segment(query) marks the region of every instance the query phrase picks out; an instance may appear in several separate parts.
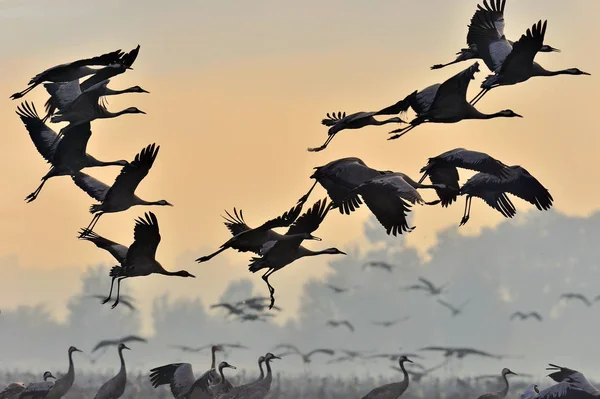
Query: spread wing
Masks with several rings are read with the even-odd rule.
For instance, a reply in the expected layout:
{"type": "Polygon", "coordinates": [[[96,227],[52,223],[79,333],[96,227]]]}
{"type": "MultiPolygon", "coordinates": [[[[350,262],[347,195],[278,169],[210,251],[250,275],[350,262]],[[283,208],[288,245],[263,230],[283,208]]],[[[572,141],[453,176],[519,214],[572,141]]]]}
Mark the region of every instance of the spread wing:
{"type": "Polygon", "coordinates": [[[526,32],[518,41],[514,43],[512,50],[508,55],[502,64],[500,71],[501,74],[513,68],[531,68],[535,57],[538,51],[542,48],[547,25],[547,21],[542,22],[541,19],[529,29],[526,32]]]}
{"type": "Polygon", "coordinates": [[[18,107],[16,112],[25,126],[37,150],[48,162],[52,161],[57,145],[57,133],[45,124],[39,117],[33,103],[29,104],[26,100],[18,107]]]}
{"type": "Polygon", "coordinates": [[[195,380],[191,364],[187,363],[175,363],[151,369],[149,375],[152,386],[156,388],[161,385],[169,384],[171,392],[175,398],[180,398],[189,393],[195,383],[195,380]]]}
{"type": "Polygon", "coordinates": [[[101,202],[105,200],[107,194],[110,188],[109,186],[95,178],[82,172],[79,172],[71,176],[74,183],[91,197],[101,202]]]}
{"type": "Polygon", "coordinates": [[[299,216],[303,206],[302,202],[296,205],[282,215],[268,221],[259,226],[256,230],[260,230],[264,231],[280,227],[287,227],[291,225],[299,216]]]}
{"type": "Polygon", "coordinates": [[[161,239],[157,218],[153,212],[146,212],[144,218],[141,217],[137,219],[134,229],[134,242],[130,247],[126,259],[126,264],[129,265],[133,264],[140,259],[147,259],[154,260],[155,258],[156,251],[161,239]]]}
{"type": "Polygon", "coordinates": [[[475,73],[479,71],[479,63],[475,62],[474,64],[442,83],[439,87],[430,109],[430,111],[437,109],[451,108],[455,106],[455,103],[466,102],[467,91],[470,81],[474,79],[475,73]]]}
{"type": "Polygon", "coordinates": [[[412,205],[403,200],[402,198],[394,195],[390,196],[387,191],[379,188],[374,188],[369,194],[362,194],[362,198],[369,209],[380,223],[385,229],[387,234],[395,236],[404,232],[408,232],[413,231],[414,227],[409,226],[407,219],[408,214],[412,205]]]}
{"type": "Polygon", "coordinates": [[[514,205],[505,193],[505,187],[502,187],[503,181],[495,176],[483,173],[478,173],[469,179],[461,189],[462,192],[468,195],[471,189],[475,190],[474,195],[482,199],[486,204],[499,212],[504,216],[511,219],[516,213],[516,209],[514,205]]]}
{"type": "MultiPolygon", "coordinates": [[[[92,231],[86,231],[84,235],[81,238],[91,242],[95,244],[99,248],[103,249],[109,252],[120,264],[124,263],[127,255],[128,247],[105,238],[92,231]]],[[[83,229],[80,233],[84,233],[83,229]]]]}
{"type": "Polygon", "coordinates": [[[304,233],[311,233],[317,230],[320,224],[324,219],[330,208],[330,204],[327,203],[327,198],[316,202],[311,209],[310,209],[297,219],[290,227],[286,233],[286,235],[290,235],[304,233]]]}
{"type": "Polygon", "coordinates": [[[63,111],[66,109],[81,95],[81,88],[78,80],[74,80],[69,82],[61,82],[45,83],[44,86],[50,97],[45,104],[46,112],[50,112],[51,109],[53,114],[55,110],[63,111]]]}
{"type": "Polygon", "coordinates": [[[94,57],[75,61],[69,64],[70,67],[93,66],[106,66],[118,62],[123,55],[123,53],[120,49],[115,51],[103,54],[99,56],[94,57]]]}
{"type": "Polygon", "coordinates": [[[228,229],[233,237],[243,232],[251,229],[246,223],[244,219],[242,210],[240,209],[239,214],[235,207],[233,210],[233,215],[226,210],[227,217],[222,216],[225,220],[224,224],[228,229]]]}
{"type": "Polygon", "coordinates": [[[310,357],[315,354],[320,353],[332,356],[335,354],[335,351],[334,351],[330,349],[316,349],[311,351],[306,354],[307,357],[310,357]]]}
{"type": "Polygon", "coordinates": [[[124,166],[106,196],[127,197],[133,195],[139,184],[148,173],[154,162],[157,156],[160,146],[156,146],[155,144],[151,144],[138,153],[130,164],[124,166]]]}
{"type": "Polygon", "coordinates": [[[497,71],[513,48],[511,44],[504,36],[504,19],[502,15],[493,11],[485,10],[481,8],[472,17],[467,37],[467,42],[470,48],[476,48],[478,53],[491,71],[497,71]]]}

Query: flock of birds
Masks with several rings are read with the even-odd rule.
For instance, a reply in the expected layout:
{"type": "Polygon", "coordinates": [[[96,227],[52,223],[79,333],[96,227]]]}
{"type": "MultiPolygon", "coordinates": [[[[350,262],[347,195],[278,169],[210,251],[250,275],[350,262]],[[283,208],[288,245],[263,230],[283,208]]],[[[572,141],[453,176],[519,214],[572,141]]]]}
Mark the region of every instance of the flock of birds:
{"type": "MultiPolygon", "coordinates": [[[[275,290],[268,280],[272,274],[299,259],[308,256],[346,254],[335,247],[316,251],[303,247],[304,240],[322,240],[314,234],[331,210],[337,208],[341,214],[351,215],[364,202],[388,234],[394,236],[415,230],[406,220],[414,204],[449,207],[460,196],[466,197],[462,226],[470,219],[472,198],[479,198],[508,219],[517,213],[508,193],[520,198],[541,210],[551,209],[553,199],[548,190],[521,165],[510,166],[483,152],[456,148],[430,158],[420,171],[422,175],[418,181],[401,172],[374,169],[358,158],[341,158],[316,168],[310,178],[316,181],[291,209],[255,227],[246,224],[242,210],[226,211],[225,224],[232,236],[213,253],[199,258],[197,262],[206,262],[227,249],[253,253],[249,266],[251,273],[264,272],[262,277],[269,290],[269,306],[263,299],[241,303],[212,305],[224,309],[242,320],[264,320],[271,315],[266,310],[275,308],[275,290]],[[317,183],[325,189],[329,198],[318,200],[302,214],[303,209],[317,183]],[[458,169],[478,172],[461,186],[458,169]],[[424,189],[434,189],[437,199],[426,202],[419,192],[424,189]],[[276,228],[288,228],[284,234],[276,233],[276,228]]],[[[134,193],[154,164],[160,148],[155,143],[145,146],[132,160],[100,161],[86,152],[91,133],[91,122],[97,119],[145,113],[134,106],[114,113],[106,108],[106,96],[128,93],[149,93],[138,85],[118,91],[108,87],[111,78],[131,69],[140,49],[139,45],[128,53],[117,51],[52,67],[32,77],[27,88],[10,96],[18,100],[42,83],[50,97],[45,105],[45,115],[41,119],[34,105],[26,101],[16,109],[37,150],[51,166],[36,190],[26,197],[27,202],[35,201],[49,178],[69,175],[77,186],[98,202],[90,207],[93,217],[88,226],[79,232],[79,237],[110,253],[119,263],[110,270],[111,288],[103,303],[110,301],[116,280],[116,298],[113,308],[120,303],[120,285],[124,279],[155,274],[184,277],[196,277],[186,270],[168,271],[156,260],[156,252],[161,239],[157,217],[152,211],[135,220],[133,243],[128,247],[103,237],[93,230],[103,214],[122,212],[134,206],[173,206],[166,200],[146,201],[134,193]],[[111,186],[85,173],[84,168],[120,165],[121,171],[111,186]],[[69,122],[57,134],[48,123],[69,122]]],[[[497,87],[517,84],[537,76],[590,75],[576,68],[550,72],[534,61],[537,52],[555,52],[559,50],[544,44],[547,22],[538,21],[515,43],[504,36],[504,12],[506,0],[483,0],[470,21],[467,38],[468,48],[461,49],[454,61],[431,67],[438,69],[470,59],[481,59],[492,73],[481,83],[481,92],[471,101],[467,101],[467,89],[480,67],[479,61],[443,82],[411,93],[395,104],[374,112],[328,114],[321,124],[329,127],[327,141],[321,146],[308,151],[323,151],[340,131],[375,125],[406,122],[398,116],[411,109],[417,114],[406,126],[392,131],[389,140],[397,139],[423,123],[456,123],[463,120],[522,117],[509,109],[490,114],[483,113],[474,107],[489,91],[497,87]],[[385,120],[375,119],[384,115],[393,116],[385,120]]],[[[168,385],[175,398],[266,398],[272,383],[271,362],[286,355],[297,354],[305,364],[317,353],[333,356],[333,350],[319,349],[306,353],[291,345],[281,346],[288,351],[278,356],[270,352],[258,357],[260,378],[235,387],[226,379],[225,370],[236,367],[224,361],[216,363],[215,353],[224,348],[213,344],[210,369],[196,379],[190,363],[174,363],[154,368],[149,372],[153,387],[168,385]]],[[[550,376],[557,384],[541,392],[533,385],[522,398],[599,398],[600,394],[580,372],[551,364],[554,371],[550,376]]],[[[62,398],[74,383],[72,354],[81,350],[69,347],[69,372],[57,379],[49,372],[43,374],[43,382],[11,384],[0,394],[0,398],[62,398]]],[[[95,399],[117,399],[123,394],[126,382],[126,370],[123,351],[129,349],[122,340],[102,342],[96,349],[117,345],[121,366],[119,372],[99,389],[95,399]]],[[[406,354],[392,355],[404,376],[403,381],[378,387],[365,395],[363,399],[399,398],[409,387],[409,376],[404,363],[413,363],[406,354]]],[[[423,347],[460,358],[470,354],[493,355],[467,348],[423,347]]],[[[419,284],[407,287],[437,296],[446,289],[421,278],[419,284]]],[[[507,375],[516,374],[506,368],[500,373],[506,387],[499,392],[484,394],[478,399],[502,399],[509,390],[507,375]]],[[[542,318],[538,312],[515,312],[510,319],[542,318]]],[[[455,316],[461,313],[466,303],[456,306],[438,299],[455,316]]],[[[354,326],[346,320],[329,320],[331,327],[344,326],[353,332],[354,326]]],[[[564,294],[566,299],[578,298],[590,306],[591,302],[583,296],[564,294]]],[[[346,351],[344,358],[355,359],[362,356],[359,352],[346,351]]],[[[379,322],[381,326],[392,326],[400,320],[379,322]]],[[[343,293],[345,288],[329,286],[334,292],[343,293]]],[[[383,262],[364,266],[385,268],[383,262]]],[[[180,347],[188,352],[204,348],[180,347]]]]}

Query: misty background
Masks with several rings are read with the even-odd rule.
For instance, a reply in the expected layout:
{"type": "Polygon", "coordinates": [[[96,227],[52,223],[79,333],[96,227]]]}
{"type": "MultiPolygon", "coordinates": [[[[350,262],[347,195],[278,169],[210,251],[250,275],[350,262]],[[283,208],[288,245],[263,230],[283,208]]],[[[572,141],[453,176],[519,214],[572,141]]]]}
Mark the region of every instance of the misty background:
{"type": "MultiPolygon", "coordinates": [[[[365,244],[346,246],[347,256],[330,257],[324,279],[313,279],[302,285],[299,311],[293,314],[284,310],[271,322],[241,322],[226,318],[224,310],[208,310],[210,304],[197,299],[173,299],[166,295],[157,295],[153,301],[151,314],[130,311],[123,305],[113,310],[84,295],[107,293],[110,283],[107,273],[110,263],[89,265],[76,285],[62,287],[70,292],[64,320],[55,317],[56,310],[43,304],[3,308],[0,319],[0,369],[67,370],[67,347],[74,345],[88,353],[98,341],[133,334],[145,336],[150,343],[131,343],[132,351],[125,353],[128,368],[145,373],[150,367],[181,361],[193,363],[197,372],[209,368],[210,353],[182,353],[169,345],[199,346],[220,342],[245,344],[250,350],[234,350],[226,357],[231,364],[254,371],[256,358],[281,343],[293,343],[305,352],[318,347],[370,351],[374,353],[414,352],[426,345],[466,346],[513,357],[501,360],[468,357],[436,372],[435,376],[494,374],[506,366],[515,371],[541,377],[548,361],[584,371],[590,376],[598,372],[596,334],[600,324],[598,316],[600,303],[588,308],[578,301],[566,303],[557,300],[563,292],[576,291],[593,298],[600,292],[597,282],[600,229],[600,212],[580,219],[551,211],[520,213],[517,218],[483,230],[476,236],[462,236],[455,227],[441,231],[426,260],[422,260],[415,249],[405,246],[404,237],[390,238],[373,219],[364,224],[365,244]],[[450,283],[444,298],[455,305],[471,299],[461,315],[452,318],[449,311],[423,292],[406,292],[402,288],[414,283],[420,275],[438,284],[450,283]],[[516,310],[540,312],[545,320],[509,321],[509,316],[516,310]],[[326,326],[326,320],[347,319],[355,325],[355,332],[326,326]],[[364,262],[383,261],[396,265],[392,273],[379,269],[363,269],[364,262]],[[374,326],[372,322],[406,317],[411,318],[390,328],[374,326]],[[348,293],[334,294],[327,284],[352,288],[348,293]],[[152,329],[142,329],[142,318],[148,318],[152,329]]],[[[275,371],[287,373],[315,372],[336,375],[344,374],[395,375],[388,360],[374,360],[327,365],[328,357],[316,355],[306,368],[297,356],[288,356],[273,365],[275,371]]],[[[221,301],[231,302],[269,293],[258,274],[232,281],[222,294],[221,301]]],[[[75,368],[107,372],[118,368],[116,349],[112,347],[92,365],[86,355],[75,354],[75,368]]],[[[16,267],[21,275],[21,290],[28,290],[26,281],[35,277],[30,270],[19,268],[15,258],[2,260],[2,267],[16,267]]],[[[428,366],[439,364],[444,358],[435,353],[420,352],[426,358],[418,361],[428,366]]],[[[217,265],[207,264],[194,269],[199,278],[209,278],[217,265]]],[[[310,258],[295,263],[288,268],[314,268],[310,258]]],[[[130,281],[124,281],[122,293],[137,296],[130,281]]],[[[277,300],[287,294],[273,277],[277,300]]]]}

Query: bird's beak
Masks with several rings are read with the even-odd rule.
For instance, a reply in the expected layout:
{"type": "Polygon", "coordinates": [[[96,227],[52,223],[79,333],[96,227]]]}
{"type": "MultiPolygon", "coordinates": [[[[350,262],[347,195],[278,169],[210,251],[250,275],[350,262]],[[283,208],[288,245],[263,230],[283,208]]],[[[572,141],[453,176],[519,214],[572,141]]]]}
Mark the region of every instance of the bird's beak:
{"type": "Polygon", "coordinates": [[[83,351],[76,348],[75,347],[74,352],[78,352],[85,353],[83,351]]]}
{"type": "Polygon", "coordinates": [[[169,206],[173,207],[174,205],[168,202],[167,201],[166,205],[169,206]]]}
{"type": "Polygon", "coordinates": [[[141,91],[142,93],[146,93],[150,94],[150,92],[142,88],[141,91]]]}
{"type": "Polygon", "coordinates": [[[147,113],[141,110],[140,111],[141,114],[145,114],[147,113]]]}
{"type": "Polygon", "coordinates": [[[282,359],[278,356],[274,356],[276,355],[272,356],[272,359],[280,359],[280,360],[282,359]]]}
{"type": "Polygon", "coordinates": [[[556,48],[550,47],[551,52],[559,52],[560,54],[561,50],[556,48]]]}
{"type": "Polygon", "coordinates": [[[124,345],[123,344],[123,349],[132,350],[130,348],[124,345]]]}
{"type": "Polygon", "coordinates": [[[232,365],[228,365],[228,368],[235,369],[236,369],[236,367],[232,365]]]}
{"type": "Polygon", "coordinates": [[[515,112],[515,116],[518,117],[522,118],[523,116],[519,114],[516,114],[515,112]]]}
{"type": "Polygon", "coordinates": [[[507,374],[517,375],[519,375],[511,371],[507,374]]]}
{"type": "Polygon", "coordinates": [[[311,234],[310,239],[318,241],[322,241],[322,239],[318,237],[312,235],[311,234]]]}
{"type": "Polygon", "coordinates": [[[582,74],[585,75],[591,76],[591,74],[586,72],[582,71],[582,74]]]}
{"type": "Polygon", "coordinates": [[[133,68],[129,66],[127,66],[126,69],[129,70],[133,70],[133,68]]]}
{"type": "Polygon", "coordinates": [[[408,359],[406,359],[407,362],[414,363],[412,360],[408,359]]]}
{"type": "Polygon", "coordinates": [[[339,251],[340,254],[346,255],[348,254],[342,251],[339,251]]]}

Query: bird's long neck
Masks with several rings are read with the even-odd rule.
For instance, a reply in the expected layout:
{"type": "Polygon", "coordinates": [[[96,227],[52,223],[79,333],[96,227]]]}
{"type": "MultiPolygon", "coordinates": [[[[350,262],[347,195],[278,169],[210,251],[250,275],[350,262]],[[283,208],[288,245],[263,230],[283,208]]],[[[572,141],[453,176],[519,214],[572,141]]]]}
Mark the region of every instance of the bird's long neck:
{"type": "Polygon", "coordinates": [[[69,351],[68,358],[69,362],[69,366],[68,370],[66,374],[63,378],[71,384],[73,384],[74,380],[74,364],[72,356],[73,356],[73,352],[69,351]]]}
{"type": "Polygon", "coordinates": [[[404,378],[403,383],[407,385],[408,385],[409,381],[409,375],[405,368],[404,363],[406,362],[402,361],[399,364],[404,376],[404,378]]]}
{"type": "Polygon", "coordinates": [[[534,63],[533,67],[533,71],[532,75],[535,76],[547,76],[568,75],[572,74],[570,70],[563,70],[553,71],[547,70],[543,67],[540,65],[536,63],[534,63]]]}
{"type": "Polygon", "coordinates": [[[137,205],[152,206],[157,205],[161,205],[164,204],[160,201],[146,201],[142,199],[138,198],[137,198],[136,203],[137,205]]]}
{"type": "Polygon", "coordinates": [[[133,87],[132,87],[130,88],[129,88],[121,90],[115,90],[108,88],[106,90],[104,94],[105,96],[112,95],[126,94],[127,93],[133,92],[133,87]]]}
{"type": "Polygon", "coordinates": [[[113,161],[104,162],[106,161],[101,161],[93,157],[94,156],[87,155],[88,161],[88,166],[90,167],[94,167],[99,166],[97,167],[106,166],[121,166],[126,164],[125,160],[113,161]]]}
{"type": "Polygon", "coordinates": [[[313,251],[301,246],[298,250],[299,256],[299,257],[316,256],[324,254],[330,254],[330,249],[326,249],[319,251],[313,251]]]}
{"type": "Polygon", "coordinates": [[[222,365],[220,365],[218,371],[219,371],[220,379],[219,384],[223,384],[225,380],[224,371],[223,373],[224,366],[222,365]]]}
{"type": "Polygon", "coordinates": [[[111,112],[104,108],[104,112],[101,113],[103,114],[98,117],[103,118],[114,118],[124,114],[131,113],[128,109],[126,109],[116,112],[111,112]]]}
{"type": "Polygon", "coordinates": [[[500,392],[499,390],[497,394],[502,398],[506,397],[507,394],[509,389],[509,383],[506,375],[504,373],[502,376],[504,380],[505,384],[505,386],[500,392]]]}
{"type": "Polygon", "coordinates": [[[124,359],[123,354],[123,349],[119,349],[120,365],[119,375],[126,375],[126,368],[124,359]]]}
{"type": "Polygon", "coordinates": [[[480,119],[484,120],[496,118],[505,116],[501,111],[496,113],[490,114],[486,114],[479,111],[475,108],[471,107],[469,114],[469,119],[480,119]]]}
{"type": "Polygon", "coordinates": [[[266,359],[265,362],[266,367],[267,371],[266,375],[262,381],[262,383],[270,387],[272,380],[272,372],[270,364],[270,359],[266,359]]]}
{"type": "Polygon", "coordinates": [[[258,363],[258,364],[260,371],[260,375],[258,379],[259,380],[260,380],[264,379],[265,375],[264,371],[262,366],[263,360],[260,360],[258,363]]]}
{"type": "Polygon", "coordinates": [[[212,352],[211,369],[212,370],[214,370],[216,365],[216,357],[215,353],[216,351],[213,347],[212,352]]]}

